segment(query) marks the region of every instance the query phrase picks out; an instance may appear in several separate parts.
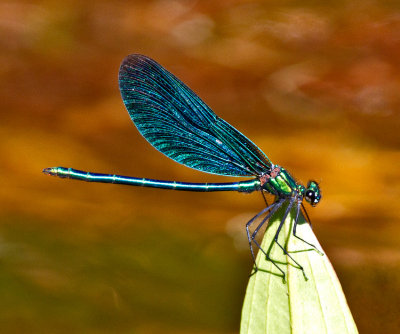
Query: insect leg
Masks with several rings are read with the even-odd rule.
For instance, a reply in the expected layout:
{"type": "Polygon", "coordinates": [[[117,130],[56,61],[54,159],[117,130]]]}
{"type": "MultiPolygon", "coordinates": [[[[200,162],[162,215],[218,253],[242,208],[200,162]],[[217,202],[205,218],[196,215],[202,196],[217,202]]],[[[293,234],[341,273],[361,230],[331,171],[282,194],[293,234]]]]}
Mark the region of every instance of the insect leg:
{"type": "Polygon", "coordinates": [[[265,203],[267,207],[269,206],[267,200],[263,191],[262,189],[261,192],[261,193],[265,203]]]}
{"type": "Polygon", "coordinates": [[[286,199],[280,199],[280,200],[274,203],[275,204],[274,208],[270,211],[266,217],[264,217],[260,224],[257,227],[253,233],[252,232],[251,240],[260,250],[266,257],[270,262],[272,262],[275,267],[282,273],[283,279],[284,281],[285,279],[285,274],[282,269],[278,266],[274,260],[269,257],[269,252],[264,251],[264,250],[255,238],[260,229],[265,223],[281,206],[285,200],[286,199]]]}
{"type": "Polygon", "coordinates": [[[274,202],[269,206],[265,208],[257,214],[246,223],[246,231],[250,249],[253,260],[255,267],[255,271],[259,270],[258,269],[256,263],[254,252],[252,244],[252,240],[250,235],[250,231],[249,229],[252,224],[256,219],[269,210],[271,210],[272,211],[277,204],[277,202],[274,202]]]}
{"type": "Polygon", "coordinates": [[[302,212],[304,212],[304,216],[306,217],[308,224],[309,222],[310,227],[312,227],[312,224],[307,212],[302,202],[301,204],[302,212]]]}
{"type": "Polygon", "coordinates": [[[312,244],[298,236],[297,237],[296,230],[299,218],[300,209],[300,205],[303,203],[299,202],[298,201],[297,206],[296,218],[295,220],[293,229],[293,233],[294,237],[295,237],[305,243],[312,247],[311,251],[312,250],[314,250],[321,255],[325,255],[320,251],[318,250],[316,246],[312,244]]]}
{"type": "Polygon", "coordinates": [[[251,236],[251,239],[264,254],[266,255],[266,253],[255,239],[260,229],[265,223],[281,206],[285,200],[286,199],[279,199],[278,201],[274,202],[274,206],[268,214],[263,219],[261,222],[253,232],[251,236]]]}
{"type": "Polygon", "coordinates": [[[287,217],[289,213],[293,206],[295,198],[293,198],[295,197],[291,198],[287,208],[286,209],[283,217],[279,225],[276,233],[274,239],[275,243],[282,249],[283,253],[287,256],[297,265],[300,270],[302,270],[304,278],[307,280],[309,280],[308,279],[304,271],[304,269],[286,250],[278,241],[278,237],[280,232],[287,217]]]}

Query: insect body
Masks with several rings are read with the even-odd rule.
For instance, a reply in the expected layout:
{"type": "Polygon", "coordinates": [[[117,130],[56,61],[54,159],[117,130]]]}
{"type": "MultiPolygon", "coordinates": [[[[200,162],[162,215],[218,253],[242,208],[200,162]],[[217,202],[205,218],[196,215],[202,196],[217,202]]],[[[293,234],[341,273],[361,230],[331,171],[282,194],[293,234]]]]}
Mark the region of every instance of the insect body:
{"type": "Polygon", "coordinates": [[[278,241],[278,235],[290,210],[295,207],[297,211],[293,231],[293,235],[311,246],[315,247],[296,235],[296,228],[304,199],[314,207],[321,200],[321,192],[316,181],[310,181],[306,187],[295,182],[294,178],[283,168],[273,164],[265,154],[253,143],[236,129],[215,114],[190,88],[152,59],[142,55],[133,54],[125,58],[121,65],[119,73],[119,84],[122,98],[131,118],[140,132],[153,147],[172,159],[187,166],[204,172],[228,176],[248,176],[252,178],[245,181],[222,183],[191,183],[140,178],[108,174],[91,173],[64,167],[52,167],[44,169],[44,173],[55,176],[92,182],[101,182],[177,190],[208,192],[214,191],[267,192],[275,196],[276,201],[261,211],[246,224],[246,229],[252,256],[255,262],[253,243],[257,246],[277,268],[285,279],[285,274],[275,261],[260,247],[255,238],[262,225],[285,203],[287,204],[284,216],[277,230],[274,240],[284,253],[292,259],[304,273],[303,267],[297,263],[278,241]],[[266,215],[251,235],[249,228],[255,220],[266,213],[266,215]]]}

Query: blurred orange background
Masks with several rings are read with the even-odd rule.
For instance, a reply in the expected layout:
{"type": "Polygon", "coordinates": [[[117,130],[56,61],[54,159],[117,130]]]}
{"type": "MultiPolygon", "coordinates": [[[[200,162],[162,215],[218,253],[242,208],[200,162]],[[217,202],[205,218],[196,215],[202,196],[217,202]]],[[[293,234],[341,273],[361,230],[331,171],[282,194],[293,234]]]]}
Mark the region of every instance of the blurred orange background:
{"type": "Polygon", "coordinates": [[[40,172],[45,167],[62,166],[91,171],[190,182],[227,182],[237,180],[198,172],[173,162],[152,148],[140,135],[130,120],[119,95],[117,77],[120,62],[128,54],[141,53],[153,58],[191,87],[219,115],[255,142],[273,162],[285,167],[303,184],[312,178],[321,183],[323,198],[318,207],[308,209],[316,235],[336,269],[360,333],[400,333],[400,216],[399,212],[400,82],[400,3],[395,1],[194,1],[190,0],[63,2],[51,1],[4,1],[0,5],[0,154],[0,218],[0,331],[10,333],[238,333],[241,305],[252,264],[244,228],[246,220],[264,207],[260,194],[217,193],[201,194],[86,183],[47,177],[40,172]]]}

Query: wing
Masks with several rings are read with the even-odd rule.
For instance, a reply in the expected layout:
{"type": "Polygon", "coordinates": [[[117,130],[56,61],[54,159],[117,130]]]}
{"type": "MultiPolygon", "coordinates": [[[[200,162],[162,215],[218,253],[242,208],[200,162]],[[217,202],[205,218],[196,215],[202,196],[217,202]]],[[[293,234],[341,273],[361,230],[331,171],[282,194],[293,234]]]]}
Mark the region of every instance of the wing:
{"type": "Polygon", "coordinates": [[[158,150],[175,161],[195,169],[210,173],[232,176],[238,176],[259,175],[269,170],[272,163],[260,149],[242,134],[218,116],[186,85],[156,62],[146,56],[133,54],[126,57],[122,62],[119,73],[119,84],[122,98],[131,118],[142,135],[158,150]]]}

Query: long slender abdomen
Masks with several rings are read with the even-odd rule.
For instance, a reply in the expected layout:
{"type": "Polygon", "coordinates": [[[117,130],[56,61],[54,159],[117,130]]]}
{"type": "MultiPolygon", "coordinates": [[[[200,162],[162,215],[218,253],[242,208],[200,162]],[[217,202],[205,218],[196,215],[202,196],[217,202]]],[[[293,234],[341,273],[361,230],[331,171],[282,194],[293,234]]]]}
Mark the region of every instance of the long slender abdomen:
{"type": "Polygon", "coordinates": [[[121,184],[135,186],[150,187],[154,188],[175,190],[203,192],[226,191],[252,192],[260,189],[260,182],[256,179],[245,181],[226,183],[192,183],[172,181],[167,181],[144,178],[140,178],[117,175],[109,174],[104,174],[87,172],[71,168],[59,167],[51,167],[43,170],[44,173],[50,175],[62,178],[66,178],[90,182],[108,183],[121,184]]]}

